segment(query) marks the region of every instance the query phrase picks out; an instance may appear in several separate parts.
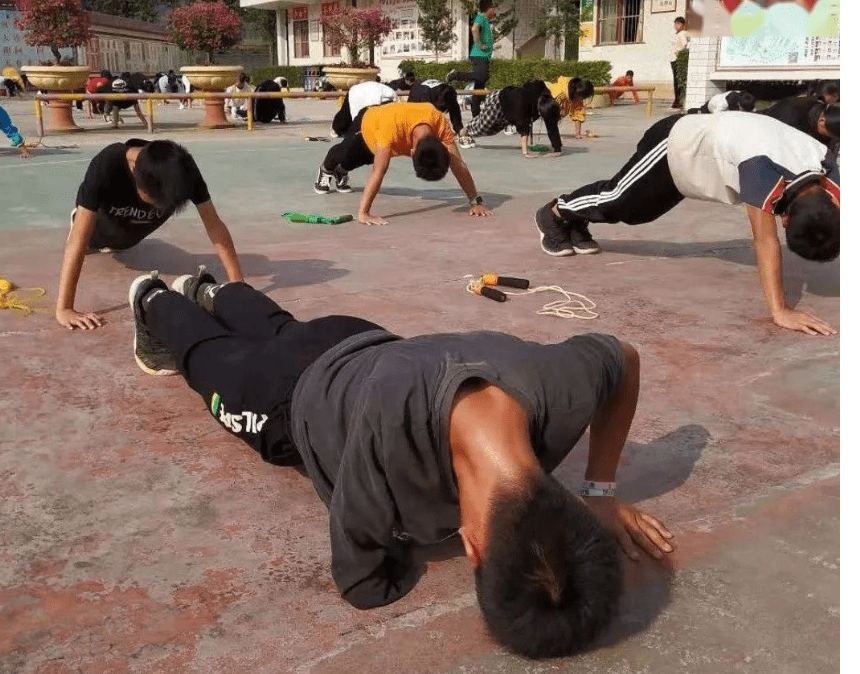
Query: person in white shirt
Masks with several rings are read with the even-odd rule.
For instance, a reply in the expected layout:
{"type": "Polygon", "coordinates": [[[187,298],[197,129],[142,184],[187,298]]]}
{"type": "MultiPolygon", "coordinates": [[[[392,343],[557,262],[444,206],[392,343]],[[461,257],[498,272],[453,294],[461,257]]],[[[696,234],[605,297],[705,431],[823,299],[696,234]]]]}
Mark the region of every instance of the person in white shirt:
{"type": "Polygon", "coordinates": [[[674,28],[675,32],[671,41],[671,61],[670,63],[673,75],[674,99],[671,109],[681,109],[680,92],[681,94],[681,84],[678,77],[677,60],[679,52],[687,48],[689,41],[689,35],[686,29],[686,19],[681,16],[677,16],[674,22],[674,28]]]}
{"type": "Polygon", "coordinates": [[[364,108],[375,105],[397,101],[397,92],[389,86],[380,82],[370,81],[358,83],[350,88],[344,100],[340,110],[336,113],[332,123],[332,137],[345,137],[353,121],[364,108]]]}
{"type": "Polygon", "coordinates": [[[805,259],[826,262],[839,256],[840,230],[840,179],[835,155],[822,143],[779,120],[749,112],[729,111],[718,114],[669,116],[653,125],[638,143],[636,152],[614,177],[585,185],[546,204],[534,215],[544,253],[555,256],[601,252],[588,229],[590,223],[624,223],[633,225],[653,222],[687,198],[731,204],[744,203],[750,220],[762,289],[774,322],[781,327],[811,334],[833,335],[836,331],[822,319],[786,306],[782,268],[782,253],[776,216],[781,216],[788,249],[805,259]]]}
{"type": "Polygon", "coordinates": [[[687,111],[687,114],[705,114],[718,113],[728,111],[740,111],[753,112],[755,108],[756,100],[755,96],[749,92],[737,90],[730,90],[713,96],[699,108],[692,108],[687,111]]]}
{"type": "MultiPolygon", "coordinates": [[[[242,98],[225,98],[225,111],[229,112],[232,119],[247,118],[247,110],[248,102],[252,99],[242,98]]],[[[252,93],[254,90],[248,81],[248,76],[243,72],[238,75],[236,83],[228,87],[224,92],[230,94],[238,92],[247,93],[252,93]]]]}

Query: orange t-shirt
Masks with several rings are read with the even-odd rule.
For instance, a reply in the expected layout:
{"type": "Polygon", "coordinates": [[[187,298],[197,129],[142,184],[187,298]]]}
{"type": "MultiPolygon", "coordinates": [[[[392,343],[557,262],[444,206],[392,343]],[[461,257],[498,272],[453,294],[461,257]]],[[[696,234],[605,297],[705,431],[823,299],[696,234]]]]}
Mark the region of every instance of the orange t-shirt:
{"type": "Polygon", "coordinates": [[[369,149],[373,152],[382,147],[390,148],[393,156],[409,156],[412,150],[412,130],[421,123],[429,125],[434,136],[450,149],[454,148],[455,135],[445,116],[430,103],[393,102],[386,104],[367,108],[361,123],[361,133],[369,149]]]}

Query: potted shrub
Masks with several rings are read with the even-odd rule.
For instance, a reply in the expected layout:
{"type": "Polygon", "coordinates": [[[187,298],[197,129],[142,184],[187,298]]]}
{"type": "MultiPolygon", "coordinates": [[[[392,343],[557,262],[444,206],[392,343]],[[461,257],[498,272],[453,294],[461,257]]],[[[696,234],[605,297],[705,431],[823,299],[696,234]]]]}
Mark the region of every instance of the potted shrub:
{"type": "MultiPolygon", "coordinates": [[[[31,83],[40,90],[47,92],[70,92],[81,90],[85,87],[89,72],[88,67],[61,64],[61,48],[82,46],[91,36],[89,16],[82,8],[80,0],[15,0],[15,4],[20,13],[14,24],[24,32],[25,42],[32,46],[49,48],[55,60],[54,64],[48,62],[36,66],[30,65],[22,67],[31,83]]],[[[48,130],[61,132],[81,130],[73,121],[71,101],[48,101],[48,130]]]]}
{"type": "MultiPolygon", "coordinates": [[[[238,14],[222,1],[210,2],[199,0],[190,4],[174,8],[168,15],[167,20],[174,41],[181,49],[198,51],[206,54],[206,65],[184,66],[179,70],[186,76],[194,87],[205,92],[223,92],[228,86],[236,81],[237,74],[242,71],[242,66],[229,66],[211,65],[215,52],[223,50],[237,43],[241,36],[241,20],[238,14]]],[[[204,103],[205,117],[200,126],[204,128],[225,128],[233,126],[226,118],[222,99],[206,99],[204,103]]]]}
{"type": "Polygon", "coordinates": [[[349,56],[349,63],[335,66],[325,66],[323,70],[331,84],[341,90],[346,90],[357,82],[374,80],[380,71],[373,65],[375,49],[393,29],[392,21],[378,8],[373,7],[361,9],[350,7],[343,7],[321,18],[320,23],[325,29],[325,42],[333,49],[347,49],[349,56]],[[368,51],[369,63],[364,63],[359,60],[361,53],[364,49],[368,51]]]}

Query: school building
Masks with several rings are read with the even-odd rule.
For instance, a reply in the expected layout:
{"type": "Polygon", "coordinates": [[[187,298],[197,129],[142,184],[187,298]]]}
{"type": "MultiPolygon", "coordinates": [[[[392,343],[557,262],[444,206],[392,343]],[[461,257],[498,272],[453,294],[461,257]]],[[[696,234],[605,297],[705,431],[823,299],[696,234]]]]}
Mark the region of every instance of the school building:
{"type": "MultiPolygon", "coordinates": [[[[181,50],[173,43],[169,33],[163,28],[155,24],[96,12],[89,12],[93,36],[86,45],[75,49],[60,49],[62,57],[75,64],[88,65],[93,72],[106,68],[116,73],[126,70],[150,73],[175,69],[193,62],[194,53],[181,50]]],[[[17,69],[24,65],[37,65],[41,62],[53,61],[53,57],[48,47],[33,47],[25,43],[23,33],[14,25],[19,13],[13,3],[0,1],[0,67],[11,66],[17,69]]]]}
{"type": "MultiPolygon", "coordinates": [[[[609,60],[613,66],[613,76],[617,76],[629,69],[635,70],[638,82],[655,84],[671,93],[670,42],[674,17],[685,13],[687,0],[579,0],[582,18],[578,57],[583,60],[609,60]]],[[[301,66],[335,64],[344,61],[346,56],[324,44],[320,18],[340,6],[339,1],[321,2],[302,0],[241,0],[241,6],[272,10],[277,14],[277,64],[301,66]]],[[[395,28],[376,51],[376,63],[381,69],[382,80],[396,77],[398,64],[405,59],[431,60],[435,55],[425,47],[417,22],[418,10],[416,0],[357,0],[357,7],[378,5],[394,20],[395,28]]],[[[542,3],[538,0],[507,0],[500,8],[515,7],[519,21],[514,31],[496,45],[494,56],[505,58],[562,58],[572,53],[569,45],[539,36],[535,25],[542,3]]],[[[439,55],[440,60],[467,59],[470,46],[470,19],[459,0],[450,0],[451,10],[456,19],[455,40],[450,50],[439,55]]]]}

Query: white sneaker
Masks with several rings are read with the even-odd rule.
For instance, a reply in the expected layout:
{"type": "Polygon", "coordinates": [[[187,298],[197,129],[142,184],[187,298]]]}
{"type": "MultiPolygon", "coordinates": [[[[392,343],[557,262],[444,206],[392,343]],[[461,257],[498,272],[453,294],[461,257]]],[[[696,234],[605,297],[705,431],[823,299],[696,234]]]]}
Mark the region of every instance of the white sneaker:
{"type": "Polygon", "coordinates": [[[513,135],[516,133],[516,127],[512,125],[508,125],[504,130],[504,134],[508,136],[513,135]]]}

